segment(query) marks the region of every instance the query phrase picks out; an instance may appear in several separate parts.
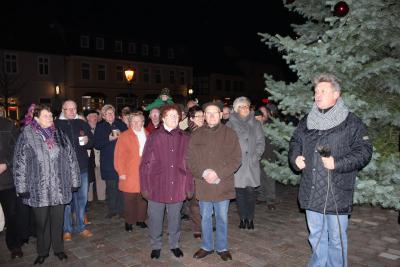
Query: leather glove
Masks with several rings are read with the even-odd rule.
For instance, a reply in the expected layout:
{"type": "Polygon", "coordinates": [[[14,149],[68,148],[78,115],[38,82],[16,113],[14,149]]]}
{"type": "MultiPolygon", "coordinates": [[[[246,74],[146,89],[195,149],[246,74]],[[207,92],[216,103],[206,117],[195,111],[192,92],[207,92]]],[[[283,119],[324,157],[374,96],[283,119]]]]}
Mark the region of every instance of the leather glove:
{"type": "Polygon", "coordinates": [[[77,192],[79,189],[79,187],[72,187],[71,190],[73,192],[77,192]]]}
{"type": "Polygon", "coordinates": [[[148,192],[144,191],[142,192],[141,193],[142,197],[145,199],[149,198],[148,197],[148,192]]]}
{"type": "Polygon", "coordinates": [[[17,194],[20,195],[18,196],[24,199],[29,199],[30,197],[30,192],[24,192],[22,193],[17,194]]]}
{"type": "Polygon", "coordinates": [[[187,199],[192,199],[193,198],[194,194],[193,192],[186,192],[187,199]]]}

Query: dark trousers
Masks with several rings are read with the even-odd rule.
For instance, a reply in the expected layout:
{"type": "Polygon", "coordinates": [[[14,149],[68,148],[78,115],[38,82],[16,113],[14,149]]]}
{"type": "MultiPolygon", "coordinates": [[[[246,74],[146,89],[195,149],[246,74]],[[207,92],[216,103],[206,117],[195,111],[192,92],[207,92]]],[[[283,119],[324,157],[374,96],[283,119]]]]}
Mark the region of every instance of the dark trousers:
{"type": "Polygon", "coordinates": [[[34,214],[35,220],[37,239],[37,252],[39,256],[45,256],[49,254],[50,247],[52,244],[54,253],[64,252],[63,233],[64,206],[65,205],[58,205],[56,206],[40,207],[36,208],[32,208],[34,214]]]}
{"type": "Polygon", "coordinates": [[[189,205],[190,219],[192,222],[192,231],[195,233],[200,233],[201,231],[201,221],[200,210],[199,201],[193,195],[193,198],[189,200],[189,205]]]}
{"type": "Polygon", "coordinates": [[[249,187],[249,186],[245,188],[235,188],[236,194],[236,201],[239,213],[240,219],[243,220],[245,219],[252,220],[254,219],[254,215],[256,199],[256,188],[254,187],[249,187]]]}
{"type": "Polygon", "coordinates": [[[119,191],[118,186],[118,180],[105,180],[106,182],[106,199],[110,215],[111,214],[121,214],[122,216],[123,208],[123,196],[121,191],[119,191]]]}
{"type": "Polygon", "coordinates": [[[276,182],[270,176],[266,174],[264,169],[262,168],[261,167],[260,178],[260,186],[256,188],[257,196],[257,200],[264,201],[265,201],[269,204],[273,203],[275,202],[276,194],[276,182]]]}
{"type": "Polygon", "coordinates": [[[17,197],[16,192],[14,188],[9,189],[0,191],[0,203],[2,207],[5,219],[6,231],[6,244],[9,250],[11,251],[15,249],[20,248],[22,244],[21,243],[17,226],[17,197]]]}
{"type": "Polygon", "coordinates": [[[131,193],[123,192],[124,202],[124,218],[126,223],[130,224],[134,224],[137,222],[144,222],[146,218],[147,212],[147,203],[142,197],[140,193],[131,193]]]}

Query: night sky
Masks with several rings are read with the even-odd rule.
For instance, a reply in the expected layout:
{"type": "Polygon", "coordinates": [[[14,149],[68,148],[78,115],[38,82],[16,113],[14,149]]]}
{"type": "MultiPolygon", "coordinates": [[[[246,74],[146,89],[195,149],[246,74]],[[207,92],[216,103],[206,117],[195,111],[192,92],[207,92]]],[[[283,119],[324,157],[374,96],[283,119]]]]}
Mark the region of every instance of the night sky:
{"type": "MultiPolygon", "coordinates": [[[[186,44],[196,48],[207,50],[228,45],[236,48],[248,57],[257,57],[261,59],[269,53],[266,46],[260,42],[257,32],[279,33],[286,36],[290,31],[290,26],[295,20],[284,7],[281,0],[247,1],[238,2],[221,0],[165,1],[140,1],[104,0],[59,0],[55,1],[49,0],[9,1],[9,7],[4,7],[0,21],[7,28],[15,25],[33,27],[40,22],[44,24],[56,21],[62,25],[105,34],[125,34],[132,37],[139,36],[145,39],[154,40],[161,40],[186,44]]],[[[35,31],[35,28],[28,31],[35,31]]]]}

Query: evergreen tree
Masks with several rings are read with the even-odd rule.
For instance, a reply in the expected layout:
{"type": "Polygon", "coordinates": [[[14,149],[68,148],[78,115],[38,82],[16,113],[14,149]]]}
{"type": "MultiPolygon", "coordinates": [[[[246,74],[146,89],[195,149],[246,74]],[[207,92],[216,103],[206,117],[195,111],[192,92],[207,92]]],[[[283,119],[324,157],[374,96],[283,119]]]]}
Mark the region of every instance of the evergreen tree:
{"type": "MultiPolygon", "coordinates": [[[[297,12],[306,19],[302,25],[292,25],[296,37],[286,37],[261,33],[262,39],[268,46],[278,49],[291,69],[298,77],[296,82],[275,81],[271,76],[266,75],[266,90],[272,95],[272,99],[278,103],[283,114],[301,117],[310,111],[313,100],[312,78],[318,73],[332,73],[341,80],[342,96],[347,106],[367,124],[374,146],[373,158],[368,166],[357,175],[354,203],[367,203],[400,209],[400,178],[399,139],[400,117],[400,0],[346,0],[346,2],[313,0],[294,0],[286,2],[285,6],[292,12],[297,12]]],[[[275,119],[274,122],[265,128],[266,135],[279,147],[279,160],[275,163],[264,161],[266,171],[276,180],[284,183],[298,184],[300,176],[293,173],[288,164],[288,142],[294,130],[294,126],[275,119]]]]}

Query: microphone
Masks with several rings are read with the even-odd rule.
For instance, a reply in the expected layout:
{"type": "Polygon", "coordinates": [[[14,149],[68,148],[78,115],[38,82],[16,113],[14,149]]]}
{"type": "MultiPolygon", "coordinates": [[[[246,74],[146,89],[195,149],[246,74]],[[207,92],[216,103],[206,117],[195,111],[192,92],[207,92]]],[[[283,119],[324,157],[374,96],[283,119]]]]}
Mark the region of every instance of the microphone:
{"type": "Polygon", "coordinates": [[[318,145],[317,150],[321,157],[330,157],[331,155],[331,151],[329,147],[319,146],[318,145]]]}

